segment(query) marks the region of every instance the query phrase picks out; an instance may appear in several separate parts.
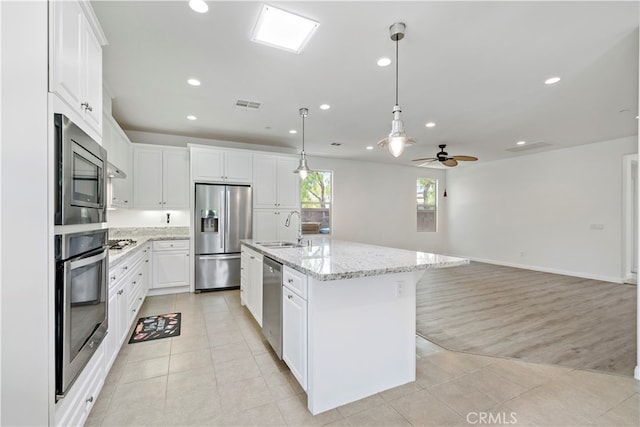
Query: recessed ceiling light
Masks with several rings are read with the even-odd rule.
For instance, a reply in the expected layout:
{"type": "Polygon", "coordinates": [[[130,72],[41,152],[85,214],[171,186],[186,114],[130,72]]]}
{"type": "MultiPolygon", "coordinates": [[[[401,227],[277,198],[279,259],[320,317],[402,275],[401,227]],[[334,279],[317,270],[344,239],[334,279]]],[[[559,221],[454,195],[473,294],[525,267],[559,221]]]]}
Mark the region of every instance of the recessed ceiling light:
{"type": "Polygon", "coordinates": [[[289,130],[289,133],[292,134],[297,134],[297,130],[291,129],[293,130],[289,130]]]}
{"type": "Polygon", "coordinates": [[[551,78],[546,79],[544,83],[547,85],[551,85],[556,83],[560,81],[562,79],[559,77],[551,77],[551,78]]]}
{"type": "Polygon", "coordinates": [[[325,110],[326,110],[330,109],[330,105],[328,104],[322,104],[321,106],[320,104],[320,109],[325,110]]]}
{"type": "Polygon", "coordinates": [[[187,80],[187,82],[188,84],[194,86],[200,86],[201,84],[201,83],[198,79],[192,78],[191,78],[187,80]]]}
{"type": "Polygon", "coordinates": [[[188,120],[192,120],[192,121],[197,119],[197,117],[193,115],[189,115],[186,117],[188,120]]]}
{"type": "Polygon", "coordinates": [[[367,146],[366,149],[368,150],[372,150],[375,148],[372,146],[367,146]]]}
{"type": "Polygon", "coordinates": [[[516,144],[522,146],[520,145],[525,145],[526,143],[526,141],[522,140],[517,142],[516,143],[516,144]]]}
{"type": "Polygon", "coordinates": [[[209,10],[208,6],[204,0],[189,0],[189,5],[193,11],[200,13],[205,13],[209,10]]]}
{"type": "Polygon", "coordinates": [[[433,122],[429,122],[424,125],[428,128],[431,128],[436,126],[437,125],[433,122]]]}
{"type": "Polygon", "coordinates": [[[381,67],[385,67],[391,64],[391,59],[386,57],[381,57],[383,58],[379,58],[377,62],[377,65],[381,67]]]}
{"type": "Polygon", "coordinates": [[[309,40],[319,25],[319,23],[310,19],[264,4],[251,36],[252,41],[296,53],[299,53],[309,40]]]}

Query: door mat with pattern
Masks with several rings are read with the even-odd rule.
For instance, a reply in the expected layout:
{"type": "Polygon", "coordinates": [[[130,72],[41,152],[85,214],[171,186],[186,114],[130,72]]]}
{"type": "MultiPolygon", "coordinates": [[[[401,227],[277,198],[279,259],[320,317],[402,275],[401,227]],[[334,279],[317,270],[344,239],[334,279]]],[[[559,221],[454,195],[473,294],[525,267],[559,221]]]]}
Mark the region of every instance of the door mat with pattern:
{"type": "Polygon", "coordinates": [[[143,342],[152,340],[180,336],[181,320],[181,313],[170,313],[168,314],[157,315],[139,318],[137,324],[134,329],[128,344],[143,342]]]}

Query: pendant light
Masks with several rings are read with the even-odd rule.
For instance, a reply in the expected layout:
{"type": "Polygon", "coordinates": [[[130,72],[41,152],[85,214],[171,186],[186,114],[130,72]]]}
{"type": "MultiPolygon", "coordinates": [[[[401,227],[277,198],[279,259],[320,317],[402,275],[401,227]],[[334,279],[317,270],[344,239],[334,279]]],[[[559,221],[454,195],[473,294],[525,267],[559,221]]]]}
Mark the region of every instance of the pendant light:
{"type": "Polygon", "coordinates": [[[393,157],[399,157],[403,152],[406,146],[411,145],[416,142],[414,138],[408,138],[404,130],[404,125],[400,117],[401,109],[398,102],[398,44],[399,40],[403,39],[406,27],[404,23],[395,23],[389,27],[391,40],[395,41],[396,45],[396,68],[395,91],[395,105],[393,109],[393,117],[391,131],[388,137],[378,142],[378,146],[382,147],[386,146],[393,157]]]}
{"type": "Polygon", "coordinates": [[[299,113],[302,119],[302,148],[299,166],[293,173],[299,173],[300,179],[304,180],[307,176],[309,172],[311,172],[307,164],[306,156],[304,148],[304,143],[305,129],[304,127],[305,119],[308,115],[308,108],[300,108],[299,113]]]}

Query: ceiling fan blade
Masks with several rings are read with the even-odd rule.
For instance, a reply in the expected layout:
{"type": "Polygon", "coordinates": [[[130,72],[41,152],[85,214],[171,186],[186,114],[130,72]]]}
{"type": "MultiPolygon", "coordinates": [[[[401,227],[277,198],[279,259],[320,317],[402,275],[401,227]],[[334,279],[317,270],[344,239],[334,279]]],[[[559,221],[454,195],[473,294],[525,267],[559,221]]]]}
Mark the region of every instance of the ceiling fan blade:
{"type": "Polygon", "coordinates": [[[437,158],[419,158],[411,160],[415,162],[417,161],[432,162],[438,160],[437,158]]]}
{"type": "Polygon", "coordinates": [[[442,162],[445,166],[452,167],[456,166],[458,163],[455,159],[451,158],[448,159],[442,162]]]}
{"type": "Polygon", "coordinates": [[[473,156],[460,155],[458,156],[452,156],[452,159],[454,159],[458,161],[474,161],[478,160],[478,158],[473,156]]]}

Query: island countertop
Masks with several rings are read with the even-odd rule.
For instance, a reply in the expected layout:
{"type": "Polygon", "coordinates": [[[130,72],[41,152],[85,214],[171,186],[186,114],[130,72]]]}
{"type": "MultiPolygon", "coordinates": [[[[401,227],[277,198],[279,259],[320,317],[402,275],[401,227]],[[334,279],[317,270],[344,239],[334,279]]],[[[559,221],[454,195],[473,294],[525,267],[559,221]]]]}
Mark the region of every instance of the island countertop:
{"type": "Polygon", "coordinates": [[[437,254],[385,247],[326,238],[312,238],[310,247],[305,243],[302,247],[284,248],[272,248],[261,245],[253,239],[242,240],[241,243],[264,255],[320,281],[336,280],[416,271],[464,265],[469,263],[468,259],[437,254]]]}

